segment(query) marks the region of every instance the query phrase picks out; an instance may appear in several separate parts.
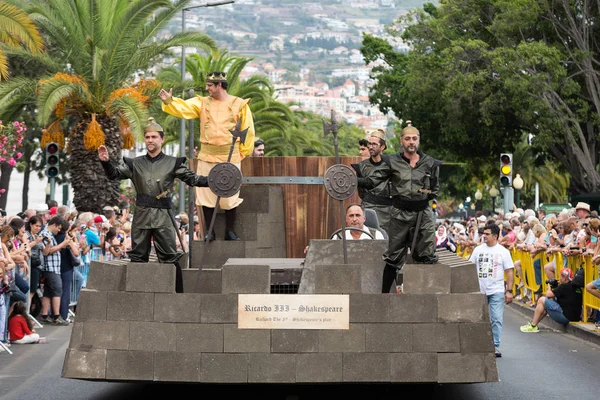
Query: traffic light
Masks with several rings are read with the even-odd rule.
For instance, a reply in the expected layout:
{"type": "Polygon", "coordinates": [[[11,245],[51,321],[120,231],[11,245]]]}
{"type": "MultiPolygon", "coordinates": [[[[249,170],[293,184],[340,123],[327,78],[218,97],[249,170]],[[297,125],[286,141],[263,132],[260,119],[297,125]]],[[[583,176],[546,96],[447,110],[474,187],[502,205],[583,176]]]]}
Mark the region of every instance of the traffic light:
{"type": "Polygon", "coordinates": [[[434,214],[437,214],[437,202],[438,201],[434,200],[432,202],[432,210],[434,214]]]}
{"type": "Polygon", "coordinates": [[[46,162],[45,171],[47,177],[52,178],[56,178],[59,173],[59,145],[53,142],[46,145],[45,154],[45,158],[46,162]]]}
{"type": "Polygon", "coordinates": [[[513,171],[512,162],[512,154],[506,153],[502,153],[500,157],[500,182],[502,186],[512,186],[512,175],[513,171]]]}

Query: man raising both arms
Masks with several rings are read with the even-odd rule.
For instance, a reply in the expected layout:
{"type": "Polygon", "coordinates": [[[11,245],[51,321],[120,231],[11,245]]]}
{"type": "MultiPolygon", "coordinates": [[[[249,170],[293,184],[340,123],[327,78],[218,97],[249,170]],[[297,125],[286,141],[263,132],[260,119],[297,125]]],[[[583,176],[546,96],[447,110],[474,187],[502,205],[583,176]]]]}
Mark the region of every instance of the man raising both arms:
{"type": "MultiPolygon", "coordinates": [[[[255,135],[252,113],[248,104],[250,100],[245,100],[227,93],[228,84],[225,72],[212,72],[207,75],[205,90],[210,94],[206,97],[197,96],[187,100],[172,97],[172,89],[168,92],[163,89],[159,92],[163,110],[173,116],[186,119],[200,118],[200,149],[198,155],[198,165],[195,173],[204,176],[208,176],[209,172],[216,164],[227,161],[232,141],[232,136],[231,132],[240,120],[240,130],[248,129],[245,142],[241,143],[239,137],[236,141],[230,162],[240,168],[242,159],[252,154],[255,135]]],[[[233,230],[236,217],[236,208],[243,202],[238,193],[231,197],[220,199],[219,207],[225,211],[226,223],[226,229],[225,240],[241,240],[233,230]]],[[[216,206],[217,196],[207,188],[198,188],[195,193],[196,205],[202,209],[207,229],[210,224],[216,206]]],[[[214,231],[205,233],[214,241],[214,231]]]]}

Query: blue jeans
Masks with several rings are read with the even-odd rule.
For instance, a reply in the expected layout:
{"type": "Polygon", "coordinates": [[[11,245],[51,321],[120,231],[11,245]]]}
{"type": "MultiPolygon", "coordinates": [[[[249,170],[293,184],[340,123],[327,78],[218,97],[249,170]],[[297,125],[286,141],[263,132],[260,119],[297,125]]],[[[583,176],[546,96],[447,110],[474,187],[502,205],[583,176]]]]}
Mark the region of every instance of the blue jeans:
{"type": "Polygon", "coordinates": [[[495,349],[500,349],[500,339],[502,331],[503,320],[504,302],[504,292],[496,293],[491,295],[487,295],[487,299],[488,303],[492,330],[495,349]]]}
{"type": "Polygon", "coordinates": [[[533,264],[535,276],[535,282],[537,285],[541,285],[542,278],[541,267],[541,260],[538,258],[539,259],[535,259],[533,264]]]}
{"type": "Polygon", "coordinates": [[[69,310],[71,297],[71,290],[73,279],[73,270],[61,273],[62,287],[62,292],[60,304],[59,313],[62,318],[66,320],[68,317],[69,310]]]}
{"type": "Polygon", "coordinates": [[[545,310],[550,317],[550,318],[559,323],[565,325],[569,324],[570,322],[564,315],[561,307],[557,301],[550,299],[546,298],[544,304],[545,310]]]}

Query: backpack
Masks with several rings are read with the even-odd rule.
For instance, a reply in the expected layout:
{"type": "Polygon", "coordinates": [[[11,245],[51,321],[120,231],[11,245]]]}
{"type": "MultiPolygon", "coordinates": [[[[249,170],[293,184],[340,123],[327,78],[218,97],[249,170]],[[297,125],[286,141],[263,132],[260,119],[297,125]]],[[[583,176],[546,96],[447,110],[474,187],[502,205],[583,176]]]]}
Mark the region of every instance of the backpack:
{"type": "Polygon", "coordinates": [[[572,280],[572,285],[575,287],[583,288],[585,285],[585,273],[584,268],[580,267],[576,272],[572,280]]]}

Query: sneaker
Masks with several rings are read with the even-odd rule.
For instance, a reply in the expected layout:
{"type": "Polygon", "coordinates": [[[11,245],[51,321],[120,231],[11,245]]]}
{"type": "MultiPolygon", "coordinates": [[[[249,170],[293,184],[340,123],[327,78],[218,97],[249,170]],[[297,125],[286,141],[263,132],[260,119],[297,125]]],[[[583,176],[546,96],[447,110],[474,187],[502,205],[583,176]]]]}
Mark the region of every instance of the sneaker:
{"type": "Polygon", "coordinates": [[[496,348],[495,351],[495,357],[497,358],[501,358],[502,356],[502,354],[498,348],[496,348]]]}
{"type": "Polygon", "coordinates": [[[533,326],[530,322],[528,324],[520,327],[520,331],[526,333],[535,333],[539,332],[539,328],[537,326],[533,326]]]}
{"type": "Polygon", "coordinates": [[[397,285],[396,288],[396,293],[398,294],[402,294],[403,292],[403,284],[399,285],[397,285]]]}
{"type": "Polygon", "coordinates": [[[46,337],[40,337],[38,343],[43,344],[47,342],[47,341],[46,337]]]}
{"type": "Polygon", "coordinates": [[[49,324],[53,323],[54,320],[49,315],[45,317],[41,317],[39,321],[41,323],[49,324]]]}
{"type": "Polygon", "coordinates": [[[69,322],[65,321],[60,315],[57,319],[53,320],[52,324],[60,326],[68,326],[70,325],[69,322]]]}

